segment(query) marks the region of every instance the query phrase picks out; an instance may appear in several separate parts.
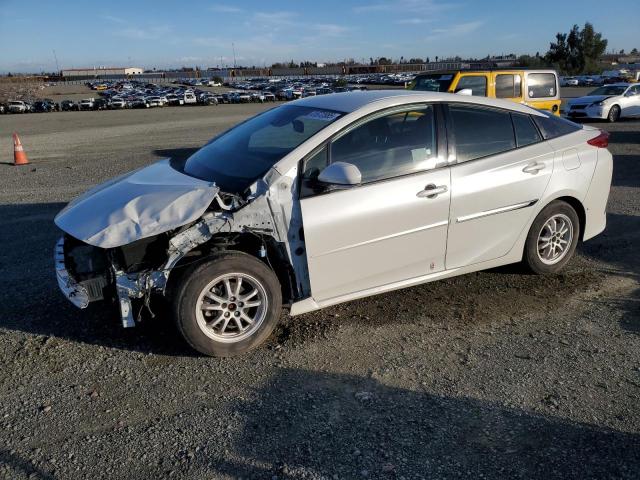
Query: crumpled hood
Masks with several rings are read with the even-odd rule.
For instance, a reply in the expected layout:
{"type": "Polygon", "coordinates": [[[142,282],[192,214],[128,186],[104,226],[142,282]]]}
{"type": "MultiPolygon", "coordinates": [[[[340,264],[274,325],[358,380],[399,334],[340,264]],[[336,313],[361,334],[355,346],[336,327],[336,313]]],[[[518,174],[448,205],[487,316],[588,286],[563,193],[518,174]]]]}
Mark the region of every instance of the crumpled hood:
{"type": "Polygon", "coordinates": [[[569,105],[576,104],[590,104],[596,102],[598,102],[609,98],[612,96],[604,95],[596,95],[592,96],[585,96],[573,99],[568,102],[569,105]]]}
{"type": "Polygon", "coordinates": [[[125,245],[140,239],[153,236],[179,227],[198,219],[212,202],[219,190],[214,183],[188,176],[172,168],[167,159],[113,179],[96,187],[69,203],[55,218],[56,225],[68,234],[88,244],[103,248],[111,248],[125,245]]]}

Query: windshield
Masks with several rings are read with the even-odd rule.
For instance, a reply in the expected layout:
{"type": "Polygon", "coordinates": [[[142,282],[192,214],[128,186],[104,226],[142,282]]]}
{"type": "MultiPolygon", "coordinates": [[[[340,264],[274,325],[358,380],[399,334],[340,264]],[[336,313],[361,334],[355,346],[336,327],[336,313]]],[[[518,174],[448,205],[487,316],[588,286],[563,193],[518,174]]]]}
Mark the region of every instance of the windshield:
{"type": "Polygon", "coordinates": [[[409,89],[413,90],[422,91],[447,92],[450,85],[451,85],[454,75],[452,74],[431,74],[427,75],[421,75],[415,78],[409,85],[409,89]]]}
{"type": "Polygon", "coordinates": [[[240,193],[262,176],[281,159],[305,141],[343,115],[343,113],[318,108],[286,105],[268,111],[252,118],[215,138],[191,156],[187,161],[184,169],[185,173],[209,181],[213,181],[224,191],[231,193],[240,193]]]}
{"type": "Polygon", "coordinates": [[[589,94],[591,96],[603,95],[608,96],[622,95],[627,87],[625,86],[603,86],[596,89],[589,94]]]}

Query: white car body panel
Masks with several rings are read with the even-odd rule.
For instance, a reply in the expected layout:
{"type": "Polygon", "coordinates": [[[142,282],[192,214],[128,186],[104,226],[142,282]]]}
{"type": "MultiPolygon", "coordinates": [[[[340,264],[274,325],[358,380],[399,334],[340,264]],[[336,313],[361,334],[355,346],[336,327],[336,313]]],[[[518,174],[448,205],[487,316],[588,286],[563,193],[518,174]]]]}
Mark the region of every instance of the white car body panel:
{"type": "Polygon", "coordinates": [[[171,167],[168,160],[164,160],[117,178],[96,187],[68,204],[55,218],[56,225],[74,237],[91,245],[103,248],[111,248],[124,245],[177,228],[198,219],[212,202],[219,190],[213,183],[200,180],[181,173],[171,167]]]}
{"type": "Polygon", "coordinates": [[[451,166],[452,200],[446,263],[447,269],[460,267],[494,259],[503,256],[511,249],[519,234],[534,214],[534,206],[542,199],[554,167],[554,152],[545,141],[493,156],[451,166]],[[541,169],[527,173],[522,170],[529,166],[539,165],[541,169]]]}
{"type": "Polygon", "coordinates": [[[301,200],[308,265],[313,296],[320,301],[384,284],[420,276],[444,269],[450,196],[450,175],[448,167],[312,197],[301,200]],[[428,183],[446,187],[448,191],[433,198],[416,196],[428,183]]]}

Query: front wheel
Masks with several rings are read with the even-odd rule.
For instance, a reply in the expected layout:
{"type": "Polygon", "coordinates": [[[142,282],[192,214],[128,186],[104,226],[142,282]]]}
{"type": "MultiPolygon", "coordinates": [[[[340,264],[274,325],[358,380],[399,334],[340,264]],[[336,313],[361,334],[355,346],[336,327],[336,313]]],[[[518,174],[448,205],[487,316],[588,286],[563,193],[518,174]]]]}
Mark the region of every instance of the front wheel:
{"type": "Polygon", "coordinates": [[[174,318],[179,331],[190,346],[206,355],[221,357],[239,355],[255,348],[267,339],[277,323],[281,312],[282,296],[280,284],[274,272],[258,259],[242,252],[234,252],[220,255],[209,262],[193,267],[182,276],[176,289],[173,304],[174,318]]]}
{"type": "Polygon", "coordinates": [[[613,123],[619,120],[621,111],[619,106],[615,105],[614,105],[610,108],[607,119],[610,123],[613,123]]]}
{"type": "Polygon", "coordinates": [[[554,201],[545,207],[538,215],[534,221],[528,234],[526,242],[523,261],[528,268],[537,274],[553,274],[561,270],[568,262],[574,254],[580,234],[580,226],[578,216],[573,207],[564,201],[554,201]]]}

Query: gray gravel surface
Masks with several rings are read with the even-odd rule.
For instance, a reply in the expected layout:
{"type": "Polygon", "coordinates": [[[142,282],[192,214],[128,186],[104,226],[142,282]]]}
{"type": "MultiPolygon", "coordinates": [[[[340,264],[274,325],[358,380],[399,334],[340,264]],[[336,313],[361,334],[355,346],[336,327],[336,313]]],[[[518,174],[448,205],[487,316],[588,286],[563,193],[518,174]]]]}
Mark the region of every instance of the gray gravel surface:
{"type": "Polygon", "coordinates": [[[512,267],[472,274],[350,303],[293,319],[283,316],[280,327],[265,346],[243,357],[223,360],[197,356],[182,343],[161,308],[139,328],[123,332],[113,311],[100,306],[78,311],[58,293],[52,269],[52,245],[59,234],[51,220],[66,202],[95,183],[169,155],[184,156],[217,132],[267,107],[256,105],[0,116],[0,478],[19,479],[188,478],[192,479],[441,478],[539,479],[640,478],[640,291],[638,287],[640,216],[640,121],[626,121],[612,126],[595,124],[611,131],[615,168],[606,232],[585,244],[564,274],[548,277],[529,276],[512,267]],[[18,168],[11,165],[10,132],[19,132],[32,165],[18,168]]]}

